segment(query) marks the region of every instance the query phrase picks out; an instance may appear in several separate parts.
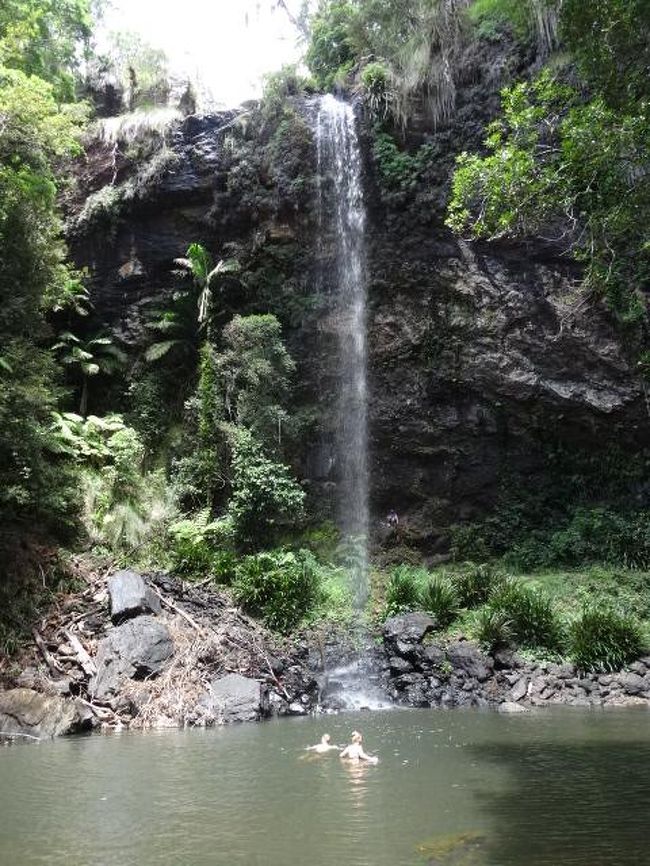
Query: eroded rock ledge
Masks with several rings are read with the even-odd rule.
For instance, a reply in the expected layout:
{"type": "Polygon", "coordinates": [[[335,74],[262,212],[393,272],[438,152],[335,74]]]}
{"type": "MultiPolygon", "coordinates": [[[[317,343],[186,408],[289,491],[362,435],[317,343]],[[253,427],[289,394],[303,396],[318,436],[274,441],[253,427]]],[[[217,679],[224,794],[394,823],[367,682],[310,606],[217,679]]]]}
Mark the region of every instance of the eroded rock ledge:
{"type": "Polygon", "coordinates": [[[428,707],[494,707],[506,712],[521,712],[531,708],[560,704],[586,707],[607,706],[644,706],[650,708],[650,655],[635,662],[625,671],[609,674],[587,674],[578,672],[573,664],[535,663],[527,662],[511,650],[504,650],[488,656],[470,641],[456,640],[445,643],[435,638],[435,622],[428,615],[416,612],[395,617],[386,621],[383,631],[383,680],[387,692],[393,701],[409,706],[428,707]]]}

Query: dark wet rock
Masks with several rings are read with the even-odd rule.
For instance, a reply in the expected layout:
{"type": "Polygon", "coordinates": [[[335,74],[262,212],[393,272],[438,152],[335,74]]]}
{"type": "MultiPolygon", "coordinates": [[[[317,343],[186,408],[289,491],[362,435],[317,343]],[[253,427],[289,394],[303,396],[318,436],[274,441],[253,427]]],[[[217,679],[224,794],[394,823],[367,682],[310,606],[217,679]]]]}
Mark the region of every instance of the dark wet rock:
{"type": "Polygon", "coordinates": [[[0,732],[9,735],[27,735],[25,739],[32,737],[43,739],[77,732],[89,726],[93,715],[79,701],[67,700],[57,696],[49,696],[24,687],[0,692],[0,732]]]}
{"type": "Polygon", "coordinates": [[[419,657],[422,667],[432,668],[440,670],[446,658],[444,649],[440,646],[431,642],[420,649],[419,657]]]}
{"type": "Polygon", "coordinates": [[[509,699],[512,702],[517,702],[523,699],[527,694],[529,681],[527,677],[523,676],[513,686],[510,692],[509,699]]]}
{"type": "Polygon", "coordinates": [[[106,638],[100,642],[96,658],[97,673],[90,683],[89,687],[91,695],[100,700],[117,693],[122,683],[127,679],[140,679],[157,675],[174,652],[174,647],[170,632],[165,625],[149,616],[140,616],[112,629],[106,638]]]}
{"type": "Polygon", "coordinates": [[[128,619],[144,614],[159,614],[161,610],[160,600],[146,583],[140,574],[129,570],[122,570],[111,576],[108,581],[108,590],[110,601],[111,618],[114,624],[119,624],[128,619]]]}
{"type": "Polygon", "coordinates": [[[618,676],[618,680],[626,694],[634,696],[639,695],[646,691],[647,685],[644,677],[642,677],[634,673],[625,673],[618,676]]]}
{"type": "MultiPolygon", "coordinates": [[[[220,724],[258,720],[268,715],[270,711],[268,688],[258,680],[245,677],[237,673],[216,678],[211,684],[210,693],[203,698],[202,704],[211,714],[214,720],[220,724]]],[[[288,706],[287,710],[289,714],[305,715],[305,710],[302,704],[295,702],[288,706]]]]}
{"type": "Polygon", "coordinates": [[[389,665],[391,673],[395,675],[399,675],[413,671],[413,665],[406,659],[399,656],[394,656],[389,659],[389,665]]]}
{"type": "Polygon", "coordinates": [[[420,612],[414,612],[396,616],[386,620],[382,629],[385,642],[396,645],[400,644],[411,650],[413,644],[421,643],[425,636],[435,629],[436,625],[434,620],[427,614],[420,612]]]}
{"type": "Polygon", "coordinates": [[[484,681],[491,675],[494,665],[493,660],[480,651],[477,647],[467,641],[462,641],[450,645],[447,649],[447,656],[451,665],[455,670],[459,670],[471,677],[475,678],[480,681],[484,681]]]}

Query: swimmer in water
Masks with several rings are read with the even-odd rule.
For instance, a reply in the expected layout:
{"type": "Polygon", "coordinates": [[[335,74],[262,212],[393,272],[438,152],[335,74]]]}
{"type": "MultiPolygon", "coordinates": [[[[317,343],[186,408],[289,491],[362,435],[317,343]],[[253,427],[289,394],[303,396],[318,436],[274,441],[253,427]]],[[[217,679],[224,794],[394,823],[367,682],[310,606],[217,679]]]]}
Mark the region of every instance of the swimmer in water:
{"type": "Polygon", "coordinates": [[[325,733],[322,737],[320,743],[306,748],[306,751],[316,752],[318,754],[322,754],[332,750],[337,750],[340,748],[336,745],[330,743],[331,738],[329,734],[325,733]]]}
{"type": "Polygon", "coordinates": [[[361,761],[373,764],[377,764],[379,760],[377,756],[371,756],[365,753],[362,744],[362,736],[359,732],[354,731],[351,736],[352,742],[340,753],[340,758],[351,762],[357,764],[361,761]]]}

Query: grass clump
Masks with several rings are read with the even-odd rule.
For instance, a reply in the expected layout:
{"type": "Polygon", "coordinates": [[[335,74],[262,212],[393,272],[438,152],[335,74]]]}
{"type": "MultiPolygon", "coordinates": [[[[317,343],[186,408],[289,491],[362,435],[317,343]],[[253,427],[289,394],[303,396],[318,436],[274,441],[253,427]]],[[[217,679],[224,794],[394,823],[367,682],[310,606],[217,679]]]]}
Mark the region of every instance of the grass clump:
{"type": "Polygon", "coordinates": [[[514,638],[513,625],[509,615],[505,610],[496,609],[490,606],[485,606],[476,612],[474,627],[475,636],[481,645],[489,652],[508,646],[512,643],[514,638]]]}
{"type": "Polygon", "coordinates": [[[451,582],[442,577],[434,577],[429,580],[420,593],[420,598],[423,609],[433,616],[440,627],[444,628],[451,624],[458,614],[459,603],[457,594],[451,582]]]}
{"type": "Polygon", "coordinates": [[[590,671],[613,671],[618,670],[641,655],[644,648],[643,635],[637,622],[631,617],[610,609],[585,608],[579,618],[569,628],[569,650],[572,659],[580,669],[590,671]]]}
{"type": "Polygon", "coordinates": [[[494,591],[503,584],[504,576],[489,564],[483,564],[475,565],[469,562],[462,570],[453,575],[452,581],[461,607],[474,608],[486,603],[494,591]]]}
{"type": "Polygon", "coordinates": [[[513,580],[506,581],[493,595],[487,609],[500,614],[509,622],[513,640],[519,645],[525,647],[541,647],[553,650],[558,649],[562,640],[562,628],[554,608],[549,598],[537,589],[525,586],[513,580]]]}
{"type": "Polygon", "coordinates": [[[412,567],[407,565],[402,565],[397,567],[391,572],[386,589],[385,598],[384,618],[415,609],[421,605],[421,588],[428,575],[424,569],[412,567]]]}

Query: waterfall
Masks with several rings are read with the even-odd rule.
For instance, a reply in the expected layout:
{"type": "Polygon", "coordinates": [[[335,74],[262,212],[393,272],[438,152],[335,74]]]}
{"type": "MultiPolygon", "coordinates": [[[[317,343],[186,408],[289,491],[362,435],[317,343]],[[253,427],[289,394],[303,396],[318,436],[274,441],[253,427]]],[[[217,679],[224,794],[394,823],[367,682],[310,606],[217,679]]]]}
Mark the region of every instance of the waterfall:
{"type": "Polygon", "coordinates": [[[366,287],[365,210],[363,196],[361,156],[353,109],[350,105],[330,95],[319,98],[316,122],[316,136],[318,167],[318,212],[323,282],[329,289],[338,350],[335,375],[337,392],[336,410],[335,455],[337,483],[337,505],[339,524],[343,537],[350,545],[353,562],[355,597],[360,608],[367,599],[367,541],[369,525],[367,452],[368,448],[367,399],[366,287]]]}

